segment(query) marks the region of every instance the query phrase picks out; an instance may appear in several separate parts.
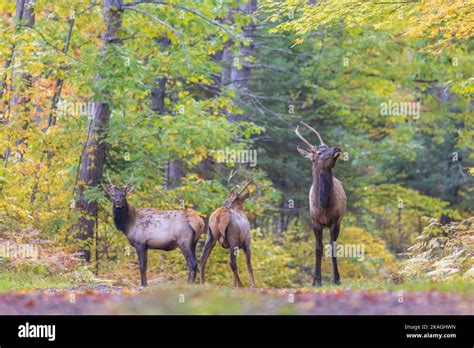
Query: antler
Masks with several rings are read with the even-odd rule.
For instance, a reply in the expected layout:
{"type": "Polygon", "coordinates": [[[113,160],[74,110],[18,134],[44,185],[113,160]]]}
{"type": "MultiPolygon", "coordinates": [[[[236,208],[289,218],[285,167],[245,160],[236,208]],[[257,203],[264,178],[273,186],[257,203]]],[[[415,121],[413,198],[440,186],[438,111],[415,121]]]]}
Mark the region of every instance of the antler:
{"type": "Polygon", "coordinates": [[[294,131],[299,138],[306,144],[310,147],[310,149],[314,147],[314,146],[305,139],[299,132],[299,125],[297,125],[295,130],[294,131]]]}
{"type": "Polygon", "coordinates": [[[230,186],[230,182],[235,175],[238,171],[238,169],[232,169],[227,180],[227,187],[229,190],[230,186]]]}
{"type": "Polygon", "coordinates": [[[316,134],[319,139],[320,143],[320,146],[326,146],[319,133],[313,128],[304,122],[302,120],[301,123],[316,134]]]}
{"type": "Polygon", "coordinates": [[[249,179],[243,188],[239,193],[239,195],[241,195],[249,185],[253,183],[253,179],[250,179],[250,181],[249,179]]]}
{"type": "Polygon", "coordinates": [[[117,186],[113,184],[110,178],[108,170],[107,169],[106,174],[107,178],[109,182],[112,187],[113,187],[117,186]]]}
{"type": "Polygon", "coordinates": [[[127,182],[125,186],[133,185],[132,184],[132,182],[134,178],[133,172],[130,178],[127,182]]]}

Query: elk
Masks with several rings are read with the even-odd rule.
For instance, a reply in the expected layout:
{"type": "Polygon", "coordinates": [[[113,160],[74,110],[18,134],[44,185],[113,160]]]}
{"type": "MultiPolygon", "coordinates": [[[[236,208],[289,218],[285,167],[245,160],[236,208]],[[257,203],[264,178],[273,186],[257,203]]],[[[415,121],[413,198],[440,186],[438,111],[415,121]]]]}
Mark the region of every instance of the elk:
{"type": "Polygon", "coordinates": [[[116,228],[124,233],[130,243],[137,251],[142,286],[147,286],[147,249],[155,249],[169,251],[179,248],[186,260],[189,272],[188,277],[188,284],[195,281],[197,269],[196,245],[204,229],[204,221],[193,209],[161,211],[150,208],[136,209],[127,202],[127,195],[134,190],[130,182],[123,186],[114,186],[107,172],[108,184],[105,189],[113,201],[113,218],[116,228]]]}
{"type": "Polygon", "coordinates": [[[333,284],[340,284],[340,278],[338,270],[336,254],[336,242],[339,235],[341,222],[345,212],[347,199],[341,182],[333,176],[332,170],[342,150],[338,147],[329,147],[325,144],[320,135],[316,130],[305,123],[300,122],[306,127],[317,135],[319,142],[318,146],[313,145],[300,134],[297,126],[295,130],[296,135],[310,148],[306,149],[299,146],[297,148],[298,152],[304,157],[312,161],[312,184],[309,195],[310,212],[312,220],[312,225],[316,240],[316,248],[315,269],[313,277],[313,286],[317,285],[322,286],[321,271],[321,263],[323,252],[322,232],[324,227],[328,227],[330,231],[330,242],[332,252],[333,280],[333,284]]]}
{"type": "Polygon", "coordinates": [[[243,208],[243,203],[249,196],[249,191],[244,192],[253,181],[249,180],[240,192],[230,189],[230,182],[237,171],[231,171],[227,181],[227,186],[230,192],[228,197],[223,205],[215,210],[211,215],[209,220],[206,240],[200,266],[200,278],[201,284],[205,284],[205,267],[209,256],[217,241],[220,243],[223,248],[230,250],[230,266],[233,273],[234,287],[243,287],[238,273],[236,259],[239,249],[243,249],[245,253],[247,266],[251,282],[251,287],[255,288],[255,283],[251,261],[251,257],[250,244],[251,240],[250,231],[250,224],[243,208]]]}

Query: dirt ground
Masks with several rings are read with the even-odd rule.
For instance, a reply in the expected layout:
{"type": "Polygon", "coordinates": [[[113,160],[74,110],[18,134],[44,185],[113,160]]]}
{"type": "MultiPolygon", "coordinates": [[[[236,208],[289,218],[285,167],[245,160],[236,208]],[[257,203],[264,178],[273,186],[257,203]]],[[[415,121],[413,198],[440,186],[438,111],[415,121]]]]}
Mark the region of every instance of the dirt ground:
{"type": "Polygon", "coordinates": [[[388,314],[403,315],[426,314],[474,314],[474,294],[460,295],[449,294],[435,291],[421,292],[409,292],[372,290],[354,291],[341,289],[335,290],[328,290],[308,288],[296,289],[238,289],[223,287],[193,286],[178,285],[154,286],[147,288],[97,285],[60,289],[26,290],[0,293],[0,314],[67,314],[201,314],[274,314],[329,315],[388,314]]]}

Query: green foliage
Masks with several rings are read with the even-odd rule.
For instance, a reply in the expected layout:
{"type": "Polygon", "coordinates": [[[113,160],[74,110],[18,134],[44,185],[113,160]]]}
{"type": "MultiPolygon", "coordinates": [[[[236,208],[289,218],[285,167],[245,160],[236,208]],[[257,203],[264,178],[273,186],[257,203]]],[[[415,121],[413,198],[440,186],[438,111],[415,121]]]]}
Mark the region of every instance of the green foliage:
{"type": "Polygon", "coordinates": [[[0,259],[0,291],[6,291],[26,289],[30,289],[49,288],[53,287],[58,288],[72,286],[74,283],[64,275],[51,272],[46,266],[41,264],[19,263],[11,263],[4,260],[0,259]]]}
{"type": "MultiPolygon", "coordinates": [[[[462,39],[425,36],[429,30],[438,30],[442,27],[449,31],[462,25],[459,20],[467,10],[460,1],[433,5],[419,3],[400,6],[358,2],[319,1],[315,4],[304,1],[270,1],[262,6],[268,14],[266,28],[282,38],[265,41],[267,49],[258,50],[257,60],[269,66],[278,66],[282,72],[258,71],[253,87],[255,102],[247,107],[255,122],[266,126],[268,138],[257,141],[269,158],[261,163],[285,198],[280,205],[285,208],[291,198],[299,210],[283,209],[280,213],[290,219],[304,219],[307,215],[307,193],[311,184],[310,163],[296,154],[295,147],[301,142],[290,133],[301,119],[315,127],[328,145],[341,147],[345,153],[334,169],[334,173],[343,183],[348,199],[350,224],[359,226],[386,241],[388,249],[395,253],[404,252],[424,226],[420,218],[425,215],[439,217],[444,214],[456,219],[472,215],[472,180],[466,173],[466,167],[472,167],[472,113],[469,105],[471,98],[467,89],[460,93],[459,85],[468,86],[473,70],[471,33],[463,30],[462,39]],[[419,115],[383,114],[384,104],[419,102],[419,115]],[[454,13],[437,28],[442,11],[454,13]],[[399,199],[404,201],[400,219],[398,215],[399,199]],[[298,43],[288,50],[288,42],[298,43]],[[280,54],[267,54],[273,50],[280,54]],[[420,22],[419,16],[427,20],[420,22]]],[[[306,133],[310,141],[316,142],[313,135],[306,133]]]]}
{"type": "Polygon", "coordinates": [[[376,234],[387,242],[389,249],[396,253],[402,252],[414,242],[416,236],[420,233],[423,226],[422,216],[441,216],[442,214],[450,216],[454,219],[460,218],[459,213],[451,209],[447,209],[448,203],[436,198],[426,196],[414,190],[403,187],[399,185],[389,184],[383,184],[379,185],[368,185],[356,190],[356,194],[359,199],[354,206],[363,214],[364,218],[359,220],[365,225],[370,226],[377,225],[381,227],[376,234]]]}
{"type": "MultiPolygon", "coordinates": [[[[101,5],[78,1],[35,1],[36,22],[32,28],[14,22],[15,2],[0,0],[0,63],[3,83],[0,110],[0,230],[10,237],[33,228],[51,243],[69,252],[76,247],[71,228],[77,221],[74,192],[85,143],[89,136],[90,114],[83,109],[106,101],[112,111],[105,135],[106,156],[105,167],[115,183],[124,183],[133,173],[135,189],[129,200],[134,206],[167,209],[193,207],[205,218],[223,202],[228,194],[224,183],[232,163],[220,164],[212,161],[214,151],[258,149],[258,168],[241,168],[238,184],[251,176],[256,184],[245,207],[252,225],[253,260],[257,283],[261,287],[288,287],[310,283],[314,257],[314,242],[305,231],[309,230],[308,193],[311,183],[310,162],[299,157],[295,149],[300,142],[291,131],[301,119],[318,129],[329,146],[340,146],[345,153],[333,171],[343,183],[349,202],[339,243],[365,245],[365,259],[340,258],[341,277],[349,282],[367,278],[384,281],[395,266],[394,255],[404,253],[421,232],[420,242],[411,250],[419,256],[441,257],[431,247],[439,242],[450,252],[459,247],[447,235],[430,245],[433,222],[424,233],[422,216],[461,218],[471,217],[474,204],[472,179],[465,171],[474,169],[472,96],[474,67],[472,31],[467,22],[474,15],[463,1],[434,1],[398,6],[356,1],[266,1],[253,19],[259,25],[246,64],[252,70],[248,89],[241,96],[235,87],[219,84],[227,63],[218,60],[224,48],[234,54],[251,42],[242,36],[251,19],[247,13],[235,13],[232,24],[222,21],[239,2],[200,1],[198,6],[181,0],[162,4],[143,3],[124,11],[120,44],[101,49],[104,26],[101,5]],[[386,103],[420,103],[419,115],[383,114],[382,109],[386,103]],[[157,112],[150,107],[150,90],[165,77],[164,110],[157,112]],[[168,171],[173,160],[182,164],[184,175],[171,186],[168,171]],[[62,86],[59,105],[52,105],[59,81],[62,86]],[[12,105],[13,96],[21,90],[23,105],[12,105]],[[67,53],[65,40],[73,17],[74,21],[67,53]],[[201,169],[206,159],[213,164],[211,170],[201,169]],[[231,121],[229,115],[240,114],[243,120],[231,121]],[[51,115],[56,124],[48,125],[51,115]],[[188,5],[195,13],[182,8],[188,5]]],[[[124,236],[113,227],[110,202],[100,186],[108,183],[103,174],[99,185],[85,192],[86,201],[99,203],[97,240],[83,241],[97,258],[97,263],[73,271],[56,269],[51,258],[45,269],[67,273],[76,282],[93,281],[92,270],[113,281],[135,283],[137,278],[135,254],[124,236]]],[[[183,257],[177,252],[151,252],[150,266],[159,276],[175,280],[187,278],[183,257]]],[[[213,285],[232,284],[228,251],[217,246],[209,259],[208,280],[213,285]]],[[[469,275],[469,271],[453,253],[442,255],[439,266],[414,262],[406,265],[423,266],[441,279],[445,262],[452,262],[469,275]]],[[[249,283],[243,254],[238,257],[243,282],[249,283]]],[[[323,267],[326,282],[330,280],[331,264],[326,256],[323,267]]],[[[43,274],[42,267],[18,271],[13,273],[43,274]]],[[[239,59],[236,68],[245,67],[239,59]]]]}

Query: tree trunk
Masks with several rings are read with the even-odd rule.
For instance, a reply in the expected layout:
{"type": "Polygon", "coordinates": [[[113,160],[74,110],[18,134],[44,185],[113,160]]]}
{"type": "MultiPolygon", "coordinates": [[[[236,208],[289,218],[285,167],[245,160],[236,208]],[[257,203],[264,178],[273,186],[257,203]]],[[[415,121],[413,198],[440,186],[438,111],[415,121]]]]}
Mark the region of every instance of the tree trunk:
{"type": "MultiPolygon", "coordinates": [[[[12,96],[10,108],[13,115],[18,115],[24,112],[25,114],[28,112],[27,105],[29,101],[28,90],[31,86],[32,76],[26,73],[20,73],[17,71],[12,71],[12,84],[11,86],[12,96]]],[[[31,28],[33,27],[35,23],[34,4],[35,0],[17,0],[16,5],[16,18],[18,21],[25,22],[25,26],[31,28]]],[[[25,122],[25,129],[28,122],[25,122]]]]}
{"type": "MultiPolygon", "coordinates": [[[[99,95],[94,99],[99,101],[88,124],[86,143],[84,147],[80,164],[77,183],[75,190],[76,198],[75,210],[80,213],[79,221],[75,227],[76,231],[76,239],[84,241],[90,240],[94,235],[94,229],[96,222],[98,210],[98,204],[94,201],[86,201],[85,196],[85,190],[98,186],[102,173],[105,157],[105,143],[104,141],[105,133],[110,117],[110,110],[109,105],[104,95],[99,95]]],[[[103,19],[106,24],[106,30],[102,37],[103,42],[101,49],[101,53],[104,59],[109,46],[120,44],[120,39],[117,34],[121,28],[122,24],[123,0],[103,0],[102,4],[103,8],[103,19]]],[[[84,259],[88,262],[90,261],[90,249],[83,245],[82,251],[84,259]]],[[[95,84],[99,84],[103,78],[97,73],[95,84]]]]}
{"type": "MultiPolygon", "coordinates": [[[[166,106],[165,102],[166,92],[167,77],[156,77],[150,93],[150,106],[151,110],[158,114],[162,114],[166,113],[166,106]]],[[[165,188],[168,189],[178,186],[181,178],[184,176],[184,168],[182,162],[178,159],[172,159],[167,164],[165,182],[165,188]]],[[[164,36],[156,39],[156,41],[160,46],[160,48],[165,49],[171,45],[171,42],[168,37],[164,36]]]]}
{"type": "MultiPolygon", "coordinates": [[[[247,25],[242,27],[243,34],[242,32],[243,39],[249,41],[249,45],[242,45],[237,53],[233,53],[233,48],[231,44],[226,45],[222,57],[224,65],[222,76],[222,83],[224,86],[228,86],[235,91],[235,101],[237,105],[242,104],[248,97],[248,87],[251,76],[251,64],[249,60],[253,53],[255,45],[254,40],[256,29],[256,24],[252,21],[247,25]]],[[[243,6],[239,6],[235,11],[243,13],[247,15],[252,15],[257,9],[257,0],[248,0],[243,6]]],[[[243,115],[229,115],[229,120],[234,121],[238,121],[243,119],[243,115]]],[[[228,15],[227,20],[232,22],[232,12],[228,15]]]]}
{"type": "Polygon", "coordinates": [[[163,77],[161,78],[156,78],[150,92],[150,108],[156,113],[160,114],[164,114],[166,111],[165,103],[166,89],[167,78],[163,77]]]}
{"type": "MultiPolygon", "coordinates": [[[[238,64],[232,64],[231,75],[231,80],[234,87],[238,89],[239,95],[244,98],[248,91],[248,87],[251,75],[251,65],[248,61],[252,55],[254,50],[254,38],[256,30],[256,25],[252,20],[250,23],[242,28],[244,40],[248,40],[250,44],[241,46],[239,54],[233,59],[238,58],[238,64]]],[[[239,7],[239,11],[250,16],[257,10],[257,0],[249,0],[243,7],[239,7]]]]}
{"type": "MultiPolygon", "coordinates": [[[[17,22],[15,32],[20,28],[20,23],[24,20],[26,20],[26,26],[33,27],[35,22],[34,10],[33,5],[35,0],[17,0],[15,13],[16,21],[17,22]]],[[[11,47],[10,54],[6,61],[5,67],[0,87],[0,99],[2,99],[7,78],[9,69],[13,61],[16,46],[14,42],[11,47]]]]}
{"type": "MultiPolygon", "coordinates": [[[[24,130],[27,128],[29,119],[29,109],[28,105],[30,100],[29,91],[32,84],[32,79],[31,75],[14,70],[12,72],[10,89],[12,94],[11,100],[8,105],[8,115],[13,116],[15,122],[22,117],[23,119],[23,123],[22,127],[24,130]]],[[[16,19],[17,23],[24,23],[25,26],[31,28],[35,25],[34,0],[16,0],[16,19]]],[[[5,87],[8,73],[7,71],[14,62],[17,47],[13,43],[11,50],[11,56],[7,59],[5,72],[2,80],[1,93],[3,98],[3,91],[5,87]]],[[[8,148],[5,155],[5,165],[7,165],[8,160],[12,153],[12,149],[8,148]]],[[[15,145],[17,146],[23,143],[25,139],[21,137],[15,141],[15,145]]],[[[18,152],[19,156],[22,157],[22,153],[18,152]]],[[[17,24],[17,31],[20,25],[17,24]]]]}
{"type": "MultiPolygon", "coordinates": [[[[221,89],[228,86],[235,91],[235,100],[236,105],[240,105],[242,100],[245,100],[248,93],[248,86],[251,74],[251,70],[250,66],[246,60],[253,54],[254,46],[253,37],[256,30],[255,24],[251,21],[248,25],[243,27],[243,39],[249,40],[250,44],[247,46],[243,45],[238,53],[234,56],[232,41],[226,42],[222,51],[215,54],[215,60],[221,60],[222,64],[222,71],[219,82],[217,81],[218,88],[215,88],[216,94],[221,89]]],[[[257,0],[248,0],[245,5],[241,6],[229,11],[223,22],[231,25],[233,21],[233,13],[237,11],[249,15],[255,12],[257,8],[257,0]]],[[[204,159],[198,165],[198,175],[203,178],[210,179],[209,173],[213,171],[213,164],[210,159],[204,159]]],[[[243,115],[230,114],[226,117],[231,122],[243,120],[243,115]]],[[[219,76],[215,79],[219,80],[219,76]]]]}
{"type": "MultiPolygon", "coordinates": [[[[166,113],[165,101],[166,91],[166,86],[167,80],[166,76],[161,78],[156,78],[153,86],[150,93],[150,107],[154,112],[158,114],[162,114],[166,113]]],[[[171,159],[167,164],[167,169],[165,181],[165,188],[167,189],[175,187],[179,185],[179,181],[184,175],[184,170],[183,165],[181,161],[177,159],[171,159]]]]}

